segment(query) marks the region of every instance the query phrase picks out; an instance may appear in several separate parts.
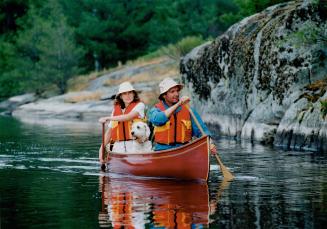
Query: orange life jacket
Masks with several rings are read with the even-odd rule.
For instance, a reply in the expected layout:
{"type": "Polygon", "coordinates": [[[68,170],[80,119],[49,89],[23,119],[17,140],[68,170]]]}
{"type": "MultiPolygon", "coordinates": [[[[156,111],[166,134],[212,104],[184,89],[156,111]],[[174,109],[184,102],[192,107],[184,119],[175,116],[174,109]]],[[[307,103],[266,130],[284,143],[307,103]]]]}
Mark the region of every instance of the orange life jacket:
{"type": "MultiPolygon", "coordinates": [[[[192,139],[192,128],[191,119],[189,111],[186,106],[182,105],[181,110],[171,115],[169,119],[164,125],[160,126],[155,126],[154,130],[155,142],[162,144],[167,144],[167,145],[179,143],[182,144],[188,142],[192,139]]],[[[162,111],[166,110],[164,103],[161,101],[154,106],[162,111]]]]}
{"type": "Polygon", "coordinates": [[[134,229],[132,218],[133,218],[133,193],[128,193],[113,192],[111,195],[110,199],[110,203],[108,207],[108,211],[110,214],[112,223],[112,227],[116,229],[125,228],[130,229],[134,229]]]}
{"type": "MultiPolygon", "coordinates": [[[[133,120],[131,120],[127,121],[120,122],[116,121],[112,121],[112,131],[111,138],[113,142],[119,141],[123,141],[132,140],[131,129],[131,127],[133,120]]],[[[113,116],[124,115],[122,114],[127,114],[140,102],[133,102],[127,106],[125,110],[125,112],[123,112],[120,106],[121,105],[116,104],[114,107],[114,109],[113,116]]],[[[137,119],[139,119],[139,117],[136,117],[134,120],[137,119]]]]}
{"type": "Polygon", "coordinates": [[[167,203],[161,204],[155,208],[152,212],[154,221],[156,226],[167,228],[176,228],[187,229],[192,228],[192,213],[179,208],[179,207],[176,203],[167,203]]]}

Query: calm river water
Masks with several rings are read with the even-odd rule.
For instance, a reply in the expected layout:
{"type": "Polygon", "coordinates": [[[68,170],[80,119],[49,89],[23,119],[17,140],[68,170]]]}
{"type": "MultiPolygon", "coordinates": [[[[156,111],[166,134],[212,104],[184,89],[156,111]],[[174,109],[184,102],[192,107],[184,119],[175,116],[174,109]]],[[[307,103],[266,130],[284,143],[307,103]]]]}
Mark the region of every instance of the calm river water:
{"type": "Polygon", "coordinates": [[[327,224],[327,156],[307,152],[281,151],[260,145],[223,139],[216,139],[222,161],[237,177],[232,183],[224,182],[213,157],[211,163],[210,181],[206,184],[165,180],[138,179],[114,174],[100,172],[97,159],[98,148],[101,141],[100,124],[88,125],[77,123],[63,123],[49,122],[41,124],[23,123],[9,117],[0,117],[0,228],[119,228],[125,226],[131,228],[304,228],[321,228],[327,224]]]}

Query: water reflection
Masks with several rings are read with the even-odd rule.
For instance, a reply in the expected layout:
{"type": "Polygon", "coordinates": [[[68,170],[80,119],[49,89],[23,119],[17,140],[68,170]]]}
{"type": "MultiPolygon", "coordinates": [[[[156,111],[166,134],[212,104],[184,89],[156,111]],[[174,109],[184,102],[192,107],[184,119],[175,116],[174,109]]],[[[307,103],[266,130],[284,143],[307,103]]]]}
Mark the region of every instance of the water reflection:
{"type": "Polygon", "coordinates": [[[279,151],[270,147],[225,139],[216,139],[220,156],[224,163],[237,178],[225,189],[222,175],[214,158],[211,158],[211,168],[208,184],[192,184],[161,180],[138,180],[134,177],[123,178],[118,174],[99,172],[98,149],[101,139],[100,128],[93,130],[82,125],[71,125],[63,126],[56,123],[47,125],[24,124],[7,117],[0,117],[0,228],[78,228],[119,227],[124,224],[136,228],[173,227],[248,228],[324,228],[327,223],[327,158],[325,154],[291,151],[279,151]]]}
{"type": "MultiPolygon", "coordinates": [[[[139,180],[127,178],[118,179],[105,176],[101,176],[99,180],[102,197],[102,209],[99,215],[99,223],[100,227],[127,228],[144,228],[146,226],[165,228],[189,228],[208,227],[210,222],[209,219],[211,214],[214,214],[219,198],[215,198],[210,204],[209,197],[208,185],[204,183],[186,182],[170,180],[139,180]]],[[[222,183],[217,193],[218,197],[220,196],[224,188],[228,187],[228,183],[222,183]]]]}

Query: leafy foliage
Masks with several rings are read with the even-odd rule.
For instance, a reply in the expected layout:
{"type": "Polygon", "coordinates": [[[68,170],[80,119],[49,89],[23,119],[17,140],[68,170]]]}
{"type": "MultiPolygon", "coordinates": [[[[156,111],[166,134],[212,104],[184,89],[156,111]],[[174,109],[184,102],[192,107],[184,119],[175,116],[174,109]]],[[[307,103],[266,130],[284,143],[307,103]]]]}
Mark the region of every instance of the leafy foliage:
{"type": "Polygon", "coordinates": [[[0,4],[0,34],[6,34],[14,32],[18,27],[16,21],[19,17],[24,15],[28,5],[28,1],[22,0],[7,0],[5,1],[1,1],[0,4]]]}
{"type": "Polygon", "coordinates": [[[321,114],[324,120],[326,118],[327,114],[327,100],[326,99],[324,100],[320,100],[321,110],[321,114]]]}
{"type": "Polygon", "coordinates": [[[211,37],[215,37],[223,32],[231,25],[244,17],[257,12],[272,4],[283,2],[282,0],[184,0],[162,0],[158,1],[146,0],[51,0],[47,1],[37,0],[6,0],[0,2],[0,56],[2,57],[0,65],[0,99],[32,90],[40,95],[55,85],[59,93],[65,93],[67,86],[67,81],[83,69],[84,74],[94,70],[99,71],[153,52],[163,47],[160,52],[164,52],[172,56],[176,59],[199,43],[211,37]],[[171,45],[180,41],[176,46],[171,45]]]}
{"type": "Polygon", "coordinates": [[[297,48],[299,48],[303,46],[305,47],[309,47],[315,45],[319,46],[319,51],[317,54],[317,56],[321,61],[326,60],[327,56],[327,24],[325,24],[321,27],[318,27],[315,23],[311,22],[305,22],[298,30],[293,33],[292,33],[286,37],[285,38],[282,42],[286,42],[284,41],[290,42],[297,48]]]}
{"type": "Polygon", "coordinates": [[[21,79],[17,76],[17,72],[15,70],[15,54],[16,56],[15,48],[11,43],[7,42],[0,38],[0,69],[1,69],[3,73],[1,74],[0,81],[0,99],[15,95],[20,93],[23,91],[23,87],[21,79]]]}
{"type": "Polygon", "coordinates": [[[32,7],[27,15],[27,19],[23,18],[21,22],[24,29],[18,35],[17,46],[21,54],[20,58],[18,60],[19,63],[18,70],[24,77],[26,82],[30,82],[27,88],[34,90],[37,94],[41,94],[49,87],[55,83],[61,94],[65,92],[67,88],[67,83],[68,79],[74,76],[78,73],[78,59],[81,55],[81,49],[78,49],[75,44],[73,31],[67,24],[59,6],[54,0],[51,0],[38,11],[32,7]]]}
{"type": "Polygon", "coordinates": [[[163,55],[166,55],[177,61],[179,61],[181,57],[185,55],[189,52],[194,48],[204,43],[205,42],[202,37],[203,36],[191,36],[189,37],[183,38],[183,39],[175,44],[171,44],[163,47],[160,49],[159,48],[159,53],[163,55]]]}

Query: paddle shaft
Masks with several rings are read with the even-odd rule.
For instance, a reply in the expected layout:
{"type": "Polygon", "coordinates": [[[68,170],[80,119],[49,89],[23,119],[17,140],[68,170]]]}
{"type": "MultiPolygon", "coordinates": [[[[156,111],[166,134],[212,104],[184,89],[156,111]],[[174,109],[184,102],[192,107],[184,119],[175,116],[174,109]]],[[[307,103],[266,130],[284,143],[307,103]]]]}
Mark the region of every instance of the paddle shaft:
{"type": "MultiPolygon", "coordinates": [[[[105,161],[105,123],[102,123],[102,160],[105,161]]],[[[105,167],[105,163],[102,163],[101,165],[101,169],[104,170],[105,170],[106,166],[105,167]]]]}
{"type": "MultiPolygon", "coordinates": [[[[215,156],[218,163],[220,167],[222,173],[225,180],[233,180],[234,178],[234,177],[230,171],[224,166],[220,158],[219,159],[218,153],[215,153],[215,156]]],[[[203,129],[195,115],[192,110],[189,106],[188,103],[186,106],[190,113],[193,119],[200,130],[202,135],[206,135],[203,129]]]]}

